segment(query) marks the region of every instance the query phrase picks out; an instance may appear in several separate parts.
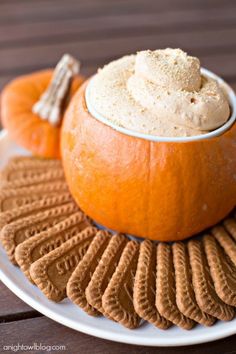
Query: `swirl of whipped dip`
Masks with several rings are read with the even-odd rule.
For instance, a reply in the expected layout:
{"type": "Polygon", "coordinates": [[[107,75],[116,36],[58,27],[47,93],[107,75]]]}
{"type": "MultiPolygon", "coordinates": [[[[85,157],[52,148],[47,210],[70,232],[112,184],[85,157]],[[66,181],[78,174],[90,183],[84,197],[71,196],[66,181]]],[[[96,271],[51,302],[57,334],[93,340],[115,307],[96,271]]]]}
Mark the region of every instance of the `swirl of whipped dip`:
{"type": "Polygon", "coordinates": [[[200,135],[217,128],[224,124],[228,120],[230,113],[229,103],[223,91],[216,81],[200,74],[200,63],[197,58],[189,56],[181,49],[168,49],[152,51],[148,50],[139,52],[135,55],[126,56],[107,65],[97,73],[90,84],[90,103],[97,112],[114,124],[141,133],[169,137],[200,135]]]}

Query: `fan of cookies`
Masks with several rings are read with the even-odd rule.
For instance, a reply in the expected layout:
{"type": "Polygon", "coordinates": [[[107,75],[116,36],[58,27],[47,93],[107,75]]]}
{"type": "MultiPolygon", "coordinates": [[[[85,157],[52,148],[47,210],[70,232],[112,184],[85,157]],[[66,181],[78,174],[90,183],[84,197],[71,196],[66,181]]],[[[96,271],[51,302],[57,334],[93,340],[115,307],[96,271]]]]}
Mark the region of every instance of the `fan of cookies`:
{"type": "Polygon", "coordinates": [[[235,204],[235,140],[235,129],[209,141],[195,142],[188,145],[180,143],[150,142],[123,134],[96,120],[88,111],[85,100],[86,83],[77,91],[84,79],[79,75],[80,63],[73,57],[65,54],[54,70],[38,72],[15,80],[4,89],[2,96],[1,113],[4,126],[16,142],[32,152],[33,156],[16,156],[11,158],[0,174],[0,241],[11,262],[22,270],[28,280],[40,289],[50,301],[60,302],[67,297],[90,316],[104,316],[130,329],[136,328],[148,322],[160,329],[169,329],[173,324],[189,331],[197,324],[211,327],[217,320],[230,321],[235,317],[236,299],[236,211],[232,211],[235,204]],[[183,175],[181,168],[188,174],[188,182],[194,178],[194,190],[182,183],[183,175]],[[200,181],[196,176],[195,157],[195,153],[201,161],[200,181]],[[175,177],[180,172],[181,185],[175,177]],[[221,154],[224,147],[228,149],[227,154],[221,154]],[[187,164],[180,168],[175,162],[187,164]],[[94,220],[106,226],[102,229],[94,220]],[[200,190],[204,182],[205,193],[200,190]],[[180,198],[181,194],[186,197],[185,202],[180,198]],[[122,231],[115,233],[109,228],[122,231]],[[143,238],[136,238],[128,234],[136,235],[143,238]],[[212,183],[216,172],[217,180],[212,183]]]}
{"type": "Polygon", "coordinates": [[[185,329],[192,329],[197,322],[208,327],[214,324],[217,319],[227,321],[234,318],[236,303],[236,221],[234,213],[227,218],[223,222],[200,235],[184,242],[166,243],[162,242],[156,243],[149,240],[138,241],[131,239],[126,235],[98,229],[93,221],[83,213],[74,201],[67,187],[61,162],[57,160],[32,157],[17,156],[10,159],[1,172],[0,185],[0,240],[11,262],[22,270],[27,278],[41,290],[49,300],[59,302],[68,296],[70,300],[91,316],[104,316],[129,328],[137,328],[146,320],[161,329],[166,329],[174,324],[185,329]]]}

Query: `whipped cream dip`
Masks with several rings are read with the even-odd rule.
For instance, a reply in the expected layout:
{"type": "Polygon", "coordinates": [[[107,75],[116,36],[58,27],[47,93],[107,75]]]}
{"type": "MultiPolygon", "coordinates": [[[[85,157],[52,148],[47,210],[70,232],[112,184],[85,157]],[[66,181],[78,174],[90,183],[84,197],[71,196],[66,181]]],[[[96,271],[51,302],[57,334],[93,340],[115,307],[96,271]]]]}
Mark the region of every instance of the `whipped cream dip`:
{"type": "Polygon", "coordinates": [[[222,88],[215,79],[201,74],[200,63],[196,57],[189,56],[180,49],[168,49],[151,51],[147,50],[139,52],[135,55],[125,56],[108,64],[93,77],[89,84],[89,106],[106,120],[119,127],[139,133],[162,137],[190,137],[208,133],[224,125],[230,117],[230,109],[228,100],[222,88]]]}

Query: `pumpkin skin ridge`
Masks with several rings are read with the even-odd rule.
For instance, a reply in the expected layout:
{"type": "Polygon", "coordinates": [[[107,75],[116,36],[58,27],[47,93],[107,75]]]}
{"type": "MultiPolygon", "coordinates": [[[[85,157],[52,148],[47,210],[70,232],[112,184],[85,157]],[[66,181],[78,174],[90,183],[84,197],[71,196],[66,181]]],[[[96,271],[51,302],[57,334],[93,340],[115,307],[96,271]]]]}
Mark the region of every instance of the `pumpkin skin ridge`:
{"type": "MultiPolygon", "coordinates": [[[[17,143],[33,153],[34,155],[49,158],[55,158],[60,159],[60,133],[61,125],[57,127],[53,126],[48,122],[43,120],[31,111],[33,104],[37,102],[42,93],[46,90],[52,76],[53,69],[45,69],[29,74],[23,75],[13,80],[4,87],[1,96],[1,112],[2,124],[7,130],[11,138],[17,143]]],[[[74,95],[75,92],[84,80],[82,76],[78,75],[73,80],[70,91],[70,95],[74,95]]]]}
{"type": "Polygon", "coordinates": [[[209,139],[182,143],[164,142],[155,142],[129,136],[117,131],[95,119],[87,110],[84,94],[88,82],[85,82],[73,98],[66,112],[61,131],[61,151],[65,174],[72,195],[83,211],[100,224],[115,231],[126,233],[155,240],[164,241],[183,240],[204,230],[222,220],[235,207],[236,197],[236,158],[235,154],[236,138],[236,124],[220,136],[209,139]],[[183,182],[180,190],[179,185],[182,177],[183,182]],[[129,155],[133,155],[133,160],[129,155]]]}

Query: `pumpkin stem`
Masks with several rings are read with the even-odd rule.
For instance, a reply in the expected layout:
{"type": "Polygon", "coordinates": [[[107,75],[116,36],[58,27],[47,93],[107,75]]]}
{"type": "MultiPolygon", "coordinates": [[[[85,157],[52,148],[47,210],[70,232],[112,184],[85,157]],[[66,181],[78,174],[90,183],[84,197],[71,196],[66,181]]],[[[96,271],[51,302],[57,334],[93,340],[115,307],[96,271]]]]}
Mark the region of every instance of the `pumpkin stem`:
{"type": "Polygon", "coordinates": [[[52,78],[45,92],[41,96],[38,102],[35,103],[32,109],[33,113],[39,115],[41,119],[46,120],[51,124],[55,126],[59,125],[61,120],[63,108],[65,106],[65,102],[68,97],[69,91],[73,77],[79,73],[80,67],[80,62],[71,56],[67,54],[65,54],[58,63],[53,73],[52,78]]]}

